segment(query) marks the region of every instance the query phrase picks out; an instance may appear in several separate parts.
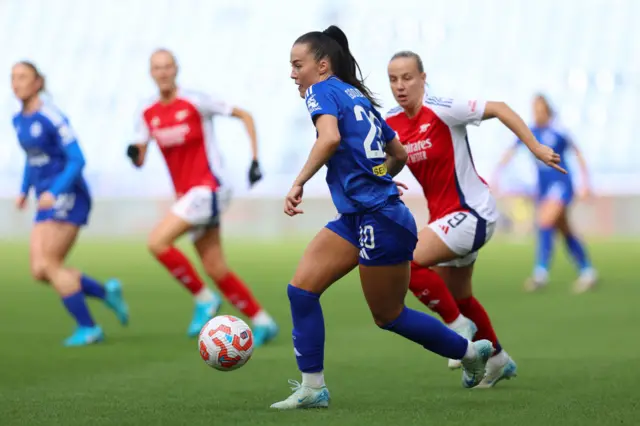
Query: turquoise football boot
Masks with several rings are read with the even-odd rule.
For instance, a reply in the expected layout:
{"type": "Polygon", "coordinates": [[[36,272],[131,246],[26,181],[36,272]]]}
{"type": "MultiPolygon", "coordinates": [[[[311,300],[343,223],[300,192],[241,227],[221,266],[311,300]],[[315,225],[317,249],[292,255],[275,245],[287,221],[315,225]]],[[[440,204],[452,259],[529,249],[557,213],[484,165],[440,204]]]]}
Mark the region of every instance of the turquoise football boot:
{"type": "Polygon", "coordinates": [[[113,311],[117,318],[123,326],[127,325],[129,321],[129,309],[127,304],[124,299],[122,292],[122,286],[119,280],[115,279],[111,279],[105,284],[106,296],[104,301],[108,308],[109,308],[113,311]]]}
{"type": "Polygon", "coordinates": [[[100,326],[96,326],[92,327],[77,327],[73,335],[68,338],[64,341],[64,346],[70,347],[74,347],[90,345],[96,343],[102,342],[104,339],[104,335],[103,331],[100,326]]]}

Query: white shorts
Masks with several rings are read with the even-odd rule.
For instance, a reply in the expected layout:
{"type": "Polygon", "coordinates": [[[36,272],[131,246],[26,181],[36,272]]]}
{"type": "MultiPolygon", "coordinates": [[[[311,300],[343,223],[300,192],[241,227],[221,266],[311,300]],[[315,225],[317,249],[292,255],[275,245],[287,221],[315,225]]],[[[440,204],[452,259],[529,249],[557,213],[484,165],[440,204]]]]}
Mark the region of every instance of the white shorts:
{"type": "Polygon", "coordinates": [[[441,239],[451,250],[460,256],[459,258],[439,264],[438,266],[465,267],[474,263],[478,255],[478,251],[492,236],[495,229],[496,222],[489,222],[469,212],[455,212],[436,220],[428,225],[441,239]]]}
{"type": "Polygon", "coordinates": [[[192,188],[175,202],[170,211],[193,226],[190,234],[193,241],[197,241],[208,229],[219,226],[221,214],[225,211],[229,204],[231,199],[231,190],[221,186],[217,190],[213,190],[209,187],[203,186],[198,186],[192,188]]]}

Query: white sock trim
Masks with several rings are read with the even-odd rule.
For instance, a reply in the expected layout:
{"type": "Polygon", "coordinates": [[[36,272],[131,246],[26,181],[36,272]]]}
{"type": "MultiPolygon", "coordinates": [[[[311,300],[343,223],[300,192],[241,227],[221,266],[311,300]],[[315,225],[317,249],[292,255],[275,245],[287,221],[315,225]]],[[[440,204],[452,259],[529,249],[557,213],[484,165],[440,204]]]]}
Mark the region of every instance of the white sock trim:
{"type": "Polygon", "coordinates": [[[272,318],[266,311],[262,310],[255,315],[251,318],[252,323],[257,326],[264,326],[269,325],[273,323],[273,319],[272,318]]]}
{"type": "Polygon", "coordinates": [[[204,288],[194,295],[196,302],[200,303],[211,302],[214,298],[214,294],[213,292],[210,288],[206,287],[202,287],[204,288]]]}
{"type": "Polygon", "coordinates": [[[488,363],[501,366],[507,363],[509,359],[509,356],[505,350],[503,349],[501,352],[490,357],[488,363]]]}
{"type": "Polygon", "coordinates": [[[320,388],[325,386],[324,376],[323,372],[318,372],[316,373],[302,373],[302,385],[307,386],[313,388],[320,388]]]}
{"type": "Polygon", "coordinates": [[[464,325],[465,321],[467,318],[461,314],[454,320],[454,321],[446,325],[448,326],[448,327],[453,329],[461,326],[464,325]]]}
{"type": "Polygon", "coordinates": [[[468,340],[468,344],[466,352],[463,358],[463,360],[472,360],[476,358],[477,357],[477,353],[474,343],[468,340]]]}

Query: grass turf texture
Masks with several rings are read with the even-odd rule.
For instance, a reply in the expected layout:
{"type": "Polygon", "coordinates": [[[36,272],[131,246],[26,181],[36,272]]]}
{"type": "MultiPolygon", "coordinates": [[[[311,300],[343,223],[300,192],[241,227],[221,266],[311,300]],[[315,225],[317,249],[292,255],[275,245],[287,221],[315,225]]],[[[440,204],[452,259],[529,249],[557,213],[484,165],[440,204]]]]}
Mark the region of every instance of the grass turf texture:
{"type": "MultiPolygon", "coordinates": [[[[5,425],[250,425],[414,425],[604,425],[637,424],[639,409],[636,366],[640,350],[637,327],[640,314],[635,309],[640,292],[634,267],[640,254],[638,241],[602,241],[591,245],[592,255],[601,273],[602,286],[593,293],[577,296],[569,293],[575,270],[562,253],[556,256],[550,288],[538,294],[523,294],[521,284],[530,270],[533,250],[532,244],[515,245],[496,241],[483,250],[476,269],[475,292],[490,313],[503,345],[518,362],[520,377],[490,390],[465,390],[460,385],[460,373],[447,371],[446,361],[393,334],[377,329],[371,319],[354,273],[335,285],[322,299],[327,328],[326,377],[333,398],[331,407],[324,411],[274,412],[269,405],[288,396],[287,378],[299,379],[290,339],[290,319],[286,289],[305,242],[227,242],[227,252],[231,266],[250,283],[258,297],[281,324],[281,334],[272,344],[256,351],[251,361],[239,371],[224,373],[210,369],[200,359],[195,340],[188,340],[185,335],[193,301],[147,253],[143,241],[119,242],[83,239],[72,255],[71,263],[99,279],[115,276],[121,277],[132,312],[130,327],[122,329],[106,309],[93,301],[91,307],[108,336],[105,344],[84,348],[63,348],[60,341],[72,331],[72,324],[53,291],[34,283],[28,275],[28,246],[21,243],[0,242],[2,281],[0,288],[0,424],[5,425]]],[[[223,313],[238,314],[229,304],[224,304],[223,313]]],[[[407,297],[410,307],[421,307],[411,295],[407,297]]]]}

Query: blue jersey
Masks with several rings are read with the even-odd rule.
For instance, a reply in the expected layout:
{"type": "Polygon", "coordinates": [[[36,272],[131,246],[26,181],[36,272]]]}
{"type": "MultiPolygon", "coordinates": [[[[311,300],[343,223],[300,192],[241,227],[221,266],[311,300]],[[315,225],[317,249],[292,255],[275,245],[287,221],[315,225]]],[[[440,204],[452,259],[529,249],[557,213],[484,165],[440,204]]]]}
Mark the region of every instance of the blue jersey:
{"type": "MultiPolygon", "coordinates": [[[[539,142],[551,148],[560,155],[561,159],[559,166],[570,172],[567,166],[566,156],[572,144],[571,139],[566,131],[557,126],[551,124],[543,127],[532,126],[530,129],[539,142]]],[[[536,160],[536,165],[538,172],[538,186],[539,192],[545,192],[555,184],[560,183],[569,187],[573,186],[570,174],[564,174],[536,160]]],[[[520,145],[521,141],[516,142],[520,145]]]]}
{"type": "Polygon", "coordinates": [[[38,111],[28,114],[21,112],[13,116],[13,124],[20,144],[26,154],[26,158],[21,192],[26,195],[33,188],[37,197],[44,192],[49,192],[56,196],[56,206],[49,211],[39,211],[36,217],[37,221],[50,219],[67,220],[80,225],[86,222],[91,203],[88,186],[82,174],[85,161],[74,132],[65,116],[50,104],[43,104],[38,111]]]}
{"type": "Polygon", "coordinates": [[[328,162],[326,179],[334,203],[339,213],[344,214],[362,213],[376,210],[387,203],[390,198],[398,197],[398,190],[392,178],[388,173],[384,164],[386,157],[385,147],[397,134],[389,127],[371,103],[359,90],[335,77],[315,84],[308,89],[305,96],[307,108],[313,120],[321,115],[326,114],[337,117],[341,141],[335,153],[328,162]]]}

